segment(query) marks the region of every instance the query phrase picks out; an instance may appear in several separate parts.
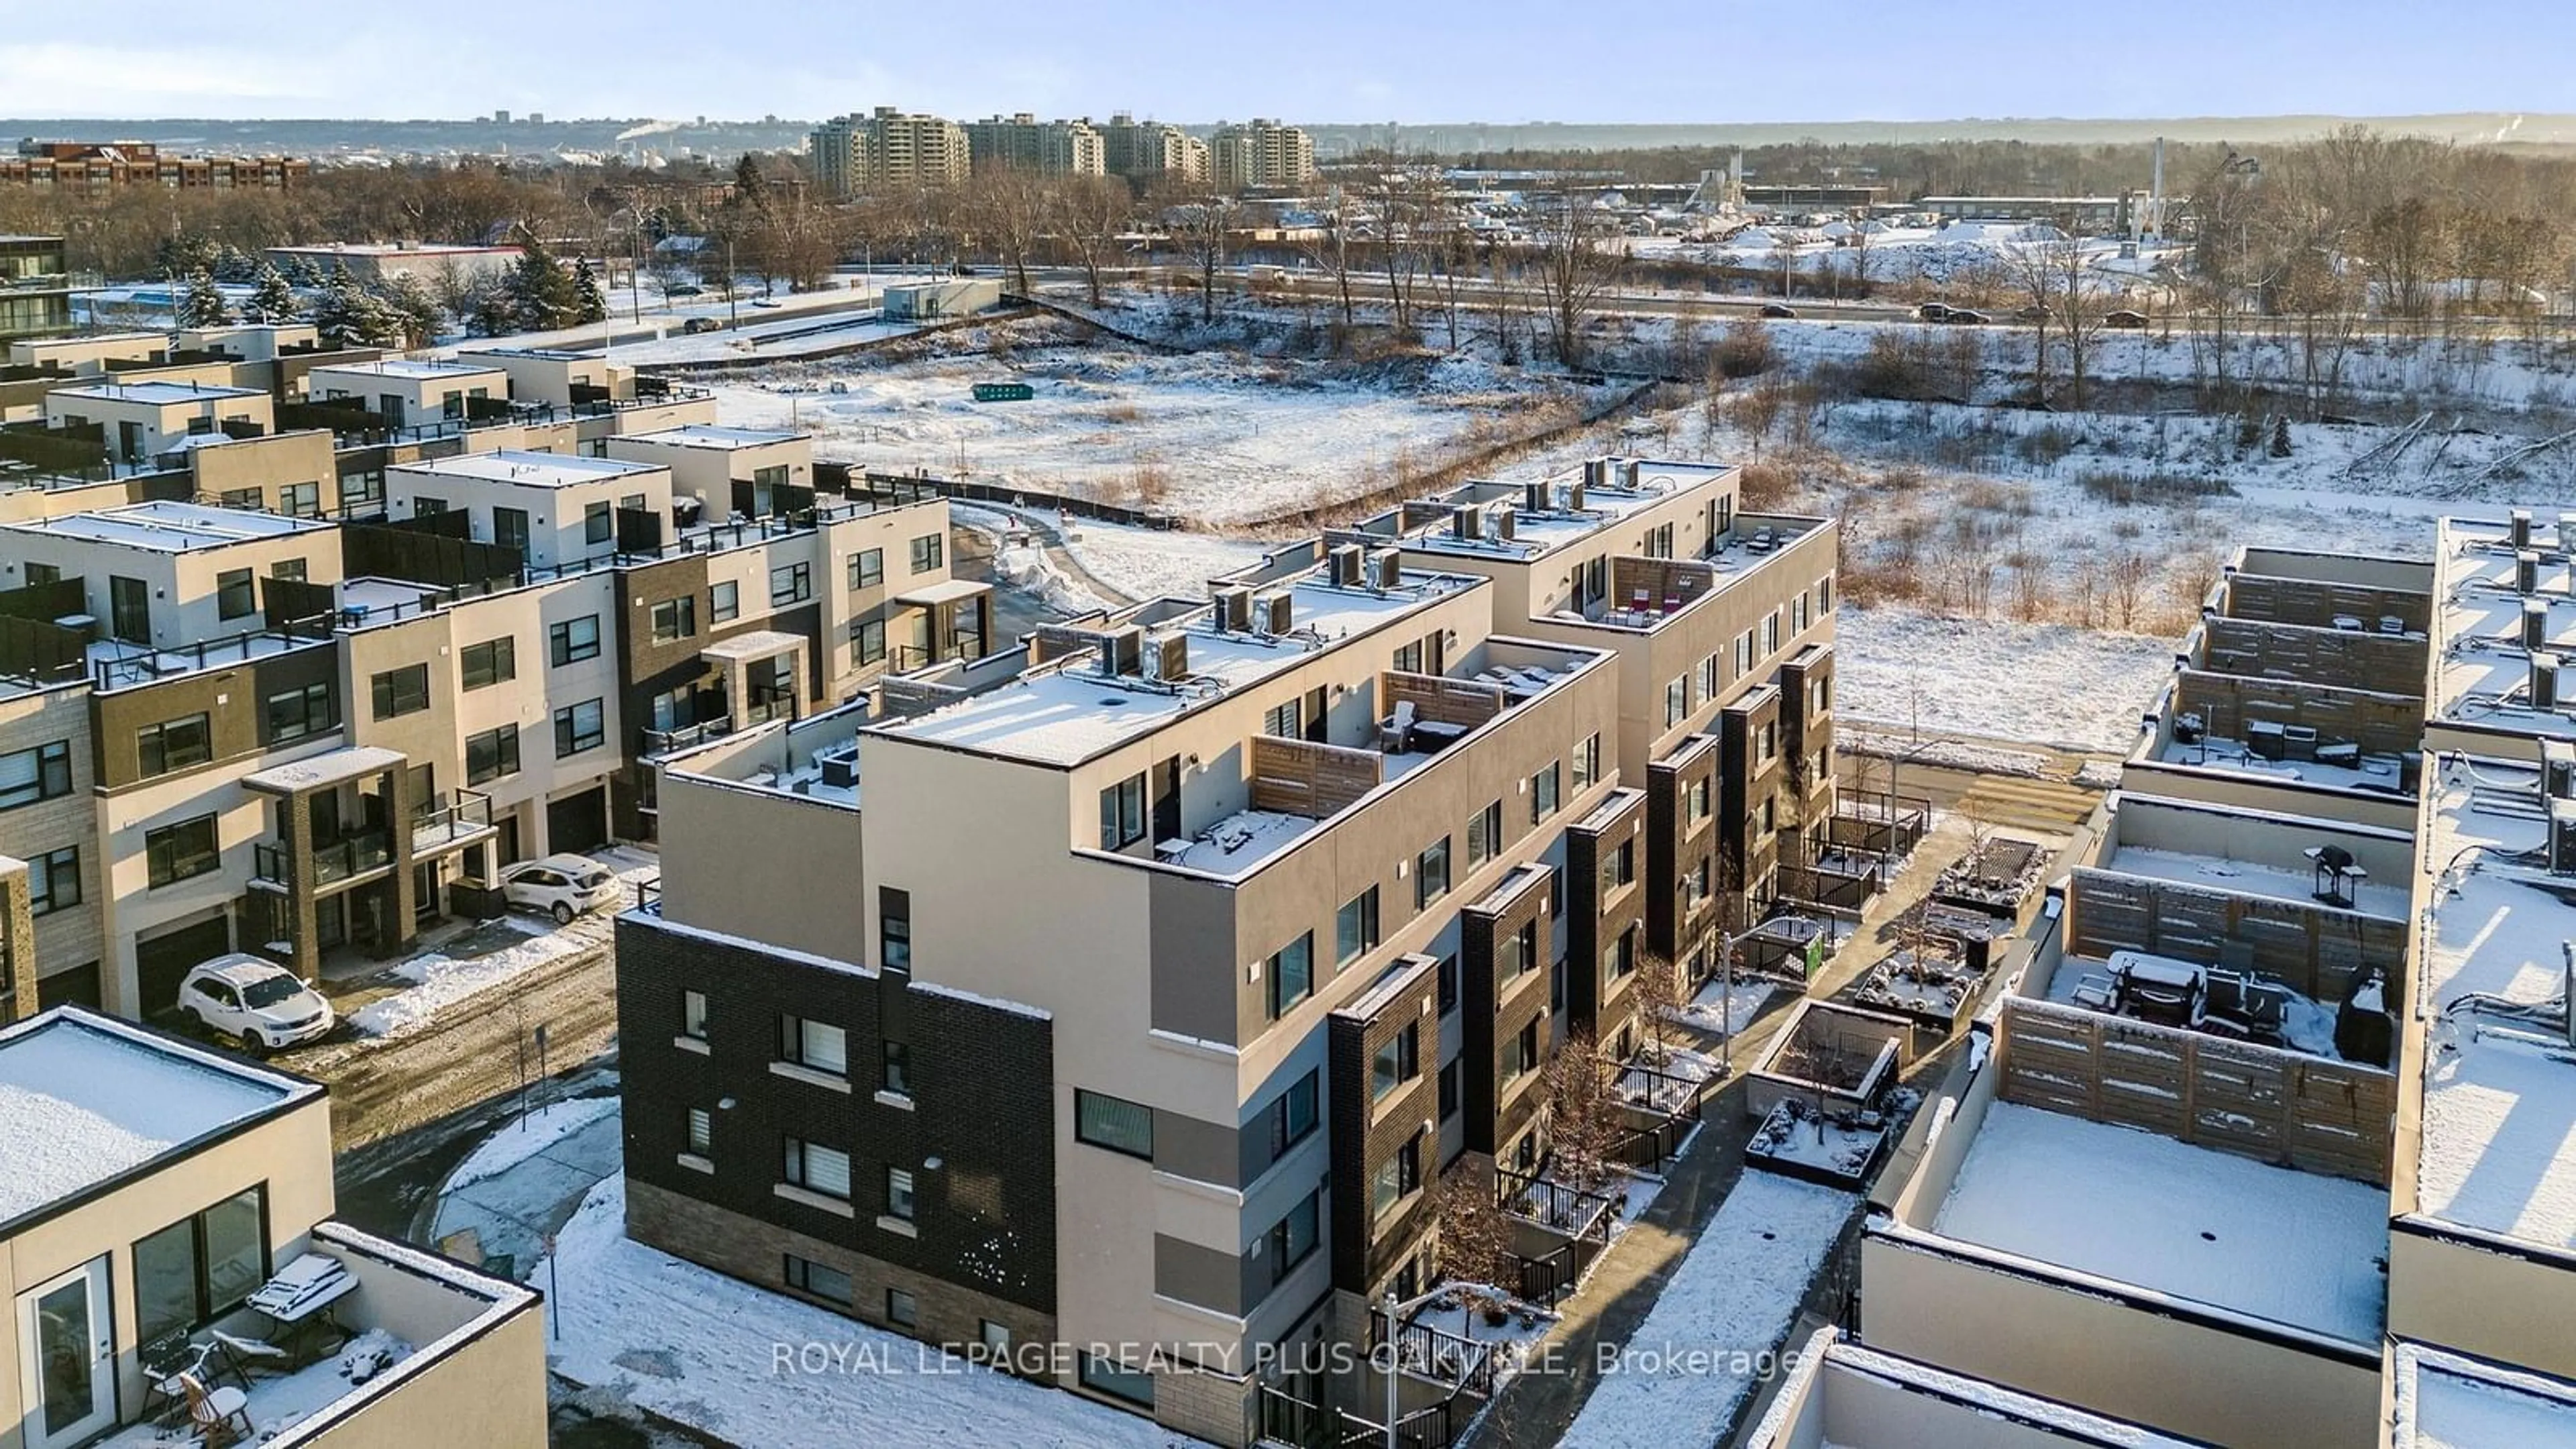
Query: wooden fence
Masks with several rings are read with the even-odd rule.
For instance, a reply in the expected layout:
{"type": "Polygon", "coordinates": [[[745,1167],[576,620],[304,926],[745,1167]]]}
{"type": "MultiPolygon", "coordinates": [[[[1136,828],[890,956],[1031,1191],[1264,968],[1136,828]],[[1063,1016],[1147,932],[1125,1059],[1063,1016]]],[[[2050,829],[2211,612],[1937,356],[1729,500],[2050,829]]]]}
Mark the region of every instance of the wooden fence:
{"type": "Polygon", "coordinates": [[[2239,619],[2221,618],[2208,621],[2203,666],[2212,672],[2287,679],[2334,687],[2406,696],[2421,696],[2428,678],[2429,643],[2423,635],[2387,635],[2330,629],[2284,628],[2239,619]]]}
{"type": "Polygon", "coordinates": [[[2351,742],[2367,753],[2396,754],[2421,748],[2425,710],[2423,697],[2334,688],[2307,683],[2185,670],[2176,689],[2176,711],[2200,714],[2212,736],[2243,741],[2249,724],[2257,721],[2313,727],[2320,743],[2351,742]]]}
{"type": "Polygon", "coordinates": [[[1400,702],[1412,702],[1418,720],[1473,729],[1500,714],[1506,705],[1502,687],[1481,681],[1452,679],[1442,676],[1389,671],[1382,675],[1382,705],[1390,715],[1400,702]]]}
{"type": "Polygon", "coordinates": [[[1250,744],[1251,796],[1253,808],[1317,819],[1328,818],[1376,787],[1383,778],[1383,759],[1376,752],[1266,735],[1254,737],[1250,744]]]}
{"type": "Polygon", "coordinates": [[[2240,619],[2331,628],[2338,616],[2362,619],[2366,628],[2375,629],[2383,616],[2396,616],[2407,630],[2426,631],[2432,602],[2428,593],[2360,585],[2239,573],[2231,579],[2224,598],[2227,615],[2240,619]]]}
{"type": "Polygon", "coordinates": [[[2346,999],[2355,976],[2375,968],[2386,975],[2390,1000],[2404,1000],[2403,966],[2407,941],[2407,923],[2301,903],[2228,894],[2177,883],[2086,868],[2073,871],[2069,892],[2067,954],[2098,960],[2126,948],[2214,966],[2223,962],[2222,945],[2232,942],[2252,948],[2252,968],[2279,979],[2312,1000],[2331,1006],[2346,999]]]}
{"type": "MultiPolygon", "coordinates": [[[[2395,1078],[2382,1070],[2019,997],[2008,1000],[2002,1016],[2000,1093],[2005,1100],[2113,1124],[2132,1126],[2184,1141],[2281,1165],[2385,1185],[2390,1171],[2395,1078]]],[[[2282,1232],[2298,1232],[2299,1224],[2281,1224],[2282,1232]]]]}

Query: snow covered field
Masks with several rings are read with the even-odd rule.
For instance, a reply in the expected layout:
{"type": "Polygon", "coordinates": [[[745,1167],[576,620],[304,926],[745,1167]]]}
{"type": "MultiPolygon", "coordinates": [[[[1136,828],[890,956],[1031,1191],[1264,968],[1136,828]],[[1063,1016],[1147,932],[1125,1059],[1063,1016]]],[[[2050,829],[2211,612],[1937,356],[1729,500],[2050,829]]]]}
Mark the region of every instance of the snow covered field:
{"type": "Polygon", "coordinates": [[[1837,618],[1838,704],[1845,717],[1909,738],[1918,712],[1925,731],[2098,750],[2123,750],[2135,737],[2140,716],[2166,679],[2174,646],[2167,640],[2049,625],[1941,618],[1906,609],[1844,609],[1837,618]]]}
{"type": "Polygon", "coordinates": [[[1616,1361],[1608,1366],[1561,1443],[1567,1449],[1631,1449],[1644,1444],[1700,1445],[1720,1442],[1739,1407],[1773,1366],[1813,1278],[1857,1204],[1853,1195],[1748,1169],[1700,1236],[1616,1361]]]}
{"type": "Polygon", "coordinates": [[[1007,1444],[1035,1449],[1186,1449],[1197,1442],[1159,1429],[1152,1422],[948,1356],[932,1347],[672,1258],[624,1236],[624,1179],[613,1175],[595,1189],[559,1236],[553,1276],[541,1267],[531,1281],[551,1285],[548,1304],[561,1341],[549,1343],[549,1367],[559,1375],[750,1449],[798,1449],[857,1442],[897,1449],[1007,1444]]]}
{"type": "Polygon", "coordinates": [[[1575,411],[1585,394],[1569,385],[1509,373],[1468,357],[1375,364],[1331,364],[1212,355],[1175,356],[1109,347],[1046,345],[989,357],[949,351],[929,357],[788,364],[715,387],[724,420],[743,426],[799,426],[816,434],[818,456],[885,471],[913,471],[1071,494],[1164,511],[1214,525],[1243,524],[1346,499],[1393,483],[1398,466],[1420,467],[1545,409],[1575,411]],[[976,403],[974,382],[1028,382],[1037,394],[1028,402],[976,403]]]}

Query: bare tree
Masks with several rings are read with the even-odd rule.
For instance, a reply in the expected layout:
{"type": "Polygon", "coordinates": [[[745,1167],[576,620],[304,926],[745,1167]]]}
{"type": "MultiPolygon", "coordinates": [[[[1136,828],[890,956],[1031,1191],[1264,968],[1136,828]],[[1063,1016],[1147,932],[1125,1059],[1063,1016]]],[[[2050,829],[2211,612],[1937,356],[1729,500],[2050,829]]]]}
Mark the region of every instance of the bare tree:
{"type": "Polygon", "coordinates": [[[1569,368],[1582,366],[1586,352],[1584,335],[1612,281],[1615,258],[1602,239],[1603,224],[1594,194],[1573,185],[1538,193],[1531,233],[1531,262],[1538,271],[1539,288],[1554,332],[1557,359],[1569,368]]]}
{"type": "Polygon", "coordinates": [[[1055,190],[1038,172],[1018,166],[978,167],[968,182],[966,201],[977,224],[976,229],[1012,276],[1014,292],[1023,297],[1031,294],[1028,265],[1055,210],[1055,190]]]}
{"type": "Polygon", "coordinates": [[[1644,1054],[1650,1066],[1660,1069],[1669,1064],[1671,1055],[1668,1037],[1674,1021],[1688,1000],[1677,963],[1667,958],[1651,953],[1642,956],[1630,988],[1635,1009],[1646,1025],[1648,1049],[1644,1054]]]}
{"type": "Polygon", "coordinates": [[[1112,177],[1076,176],[1063,178],[1056,188],[1053,212],[1057,231],[1084,273],[1092,307],[1103,305],[1103,272],[1118,254],[1119,243],[1136,214],[1133,193],[1124,180],[1112,177]]]}
{"type": "Polygon", "coordinates": [[[1346,332],[1354,326],[1355,305],[1351,281],[1350,243],[1352,239],[1354,204],[1348,194],[1336,185],[1315,212],[1320,223],[1317,233],[1298,244],[1301,256],[1331,279],[1337,290],[1341,326],[1346,332]]]}
{"type": "Polygon", "coordinates": [[[1172,238],[1199,275],[1203,323],[1212,323],[1218,273],[1225,264],[1227,243],[1239,217],[1239,203],[1229,196],[1213,195],[1181,203],[1169,209],[1167,219],[1172,238]]]}
{"type": "Polygon", "coordinates": [[[1627,1130],[1619,1109],[1611,1064],[1604,1060],[1591,1033],[1578,1029],[1569,1035],[1544,1066],[1541,1087],[1548,1114],[1548,1138],[1552,1176],[1564,1185],[1586,1192],[1596,1191],[1619,1175],[1610,1153],[1627,1130]]]}
{"type": "Polygon", "coordinates": [[[1488,1314],[1501,1310],[1511,1293],[1505,1279],[1517,1277],[1513,1225],[1498,1203],[1491,1168],[1470,1154],[1449,1168],[1437,1181],[1436,1215],[1440,1266],[1448,1279],[1460,1285],[1488,1314]]]}

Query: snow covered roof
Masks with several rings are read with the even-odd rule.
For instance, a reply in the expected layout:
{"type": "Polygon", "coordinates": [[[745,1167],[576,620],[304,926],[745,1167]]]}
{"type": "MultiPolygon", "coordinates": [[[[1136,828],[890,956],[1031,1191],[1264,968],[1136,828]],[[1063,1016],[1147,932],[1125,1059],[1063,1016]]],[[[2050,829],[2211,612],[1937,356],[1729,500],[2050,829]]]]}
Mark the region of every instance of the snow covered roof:
{"type": "Polygon", "coordinates": [[[2441,521],[2437,537],[2433,641],[2435,664],[2429,713],[2432,718],[2538,735],[2576,738],[2576,702],[2562,697],[2553,708],[2534,708],[2530,698],[2531,652],[2521,642],[2525,607],[2532,600],[2541,603],[2546,644],[2564,657],[2576,656],[2576,545],[2569,524],[2537,526],[2530,541],[2535,574],[2528,594],[2517,584],[2517,556],[2507,524],[2454,518],[2441,521]]]}
{"type": "Polygon", "coordinates": [[[246,542],[329,530],[330,524],[251,510],[223,508],[177,501],[153,501],[106,509],[10,523],[4,527],[31,534],[87,540],[174,554],[246,542]]]}
{"type": "Polygon", "coordinates": [[[515,450],[502,450],[486,453],[464,454],[396,466],[401,473],[448,478],[464,478],[550,488],[565,487],[659,471],[661,466],[602,457],[515,450]]]}
{"type": "Polygon", "coordinates": [[[246,775],[241,783],[248,788],[274,794],[287,794],[352,781],[404,766],[408,758],[401,751],[379,746],[353,746],[332,750],[246,775]]]}
{"type": "Polygon", "coordinates": [[[806,433],[782,429],[761,429],[710,424],[687,424],[682,426],[623,436],[622,441],[626,443],[732,451],[791,442],[810,437],[806,433]]]}
{"type": "Polygon", "coordinates": [[[0,1033],[0,1163],[0,1229],[282,1107],[321,1094],[321,1086],[210,1052],[76,1008],[64,1006],[0,1033]]]}
{"type": "Polygon", "coordinates": [[[143,382],[139,383],[104,383],[51,389],[47,394],[48,399],[62,398],[107,402],[127,402],[150,406],[165,406],[248,398],[265,398],[269,395],[261,390],[218,385],[168,382],[143,382]]]}
{"type": "Polygon", "coordinates": [[[2576,1385],[2401,1341],[2395,1345],[2391,1370],[2394,1404],[2389,1449],[2576,1449],[2576,1385]]]}
{"type": "Polygon", "coordinates": [[[1988,1109],[1932,1227],[1941,1235],[2120,1284],[2368,1346],[2380,1342],[2385,1315],[2388,1198],[2368,1184],[2278,1167],[2139,1130],[2000,1101],[1988,1109]]]}
{"type": "Polygon", "coordinates": [[[1822,1444],[1838,1449],[1907,1449],[1930,1440],[1966,1449],[2031,1449],[2039,1442],[2062,1442],[2090,1449],[2193,1449],[2194,1442],[1854,1343],[1827,1327],[1811,1337],[1793,1362],[1788,1381],[1744,1443],[1751,1449],[1790,1449],[1791,1445],[1822,1444]]]}
{"type": "Polygon", "coordinates": [[[325,374],[356,374],[411,379],[459,378],[469,376],[495,377],[504,375],[499,367],[441,359],[386,358],[360,363],[341,363],[312,369],[308,377],[325,374]]]}
{"type": "Polygon", "coordinates": [[[1454,536],[1448,518],[1436,518],[1405,531],[1403,542],[1408,548],[1468,555],[1535,559],[1614,527],[1635,513],[1671,502],[1677,496],[1719,482],[1735,470],[1728,466],[1632,458],[1613,458],[1609,472],[1613,480],[1625,477],[1633,465],[1635,482],[1592,483],[1583,487],[1582,508],[1572,508],[1571,489],[1585,478],[1579,465],[1530,482],[1544,484],[1551,507],[1537,511],[1526,510],[1527,484],[1483,481],[1469,483],[1422,501],[1433,504],[1495,503],[1514,509],[1514,538],[1461,539],[1454,536]]]}

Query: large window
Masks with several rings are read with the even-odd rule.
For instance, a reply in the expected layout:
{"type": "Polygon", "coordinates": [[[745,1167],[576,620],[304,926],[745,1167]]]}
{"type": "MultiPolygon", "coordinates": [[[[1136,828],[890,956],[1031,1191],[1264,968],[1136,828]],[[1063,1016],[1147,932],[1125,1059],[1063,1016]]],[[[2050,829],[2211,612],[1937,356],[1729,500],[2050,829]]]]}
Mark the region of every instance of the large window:
{"type": "Polygon", "coordinates": [[[1141,841],[1147,832],[1147,794],[1146,775],[1139,773],[1100,792],[1101,849],[1118,850],[1141,841]]]}
{"type": "Polygon", "coordinates": [[[263,1189],[255,1186],[133,1244],[137,1338],[147,1343],[169,1334],[190,1332],[239,1306],[268,1276],[263,1189]]]}
{"type": "Polygon", "coordinates": [[[149,888],[158,888],[218,870],[220,861],[216,815],[210,813],[145,832],[149,888]]]}
{"type": "Polygon", "coordinates": [[[584,535],[586,544],[607,543],[613,536],[612,504],[604,500],[584,504],[584,535]]]}
{"type": "Polygon", "coordinates": [[[1336,924],[1336,963],[1345,967],[1379,944],[1379,887],[1372,886],[1338,909],[1336,924]]]}
{"type": "Polygon", "coordinates": [[[1587,788],[1600,777],[1600,735],[1594,734],[1577,743],[1573,754],[1572,787],[1578,792],[1587,788]]]}
{"type": "Polygon", "coordinates": [[[1535,826],[1559,809],[1559,802],[1562,774],[1560,765],[1552,763],[1531,778],[1531,823],[1535,826]]]}
{"type": "Polygon", "coordinates": [[[72,776],[68,741],[58,741],[0,756],[0,810],[14,809],[71,794],[72,776]]]}
{"type": "Polygon", "coordinates": [[[1319,1241],[1319,1205],[1321,1192],[1309,1194],[1268,1230],[1266,1241],[1270,1286],[1276,1287],[1313,1252],[1319,1241]]]}
{"type": "Polygon", "coordinates": [[[739,616],[739,583],[732,581],[713,583],[710,588],[710,622],[719,623],[731,621],[739,616]]]}
{"type": "Polygon", "coordinates": [[[211,741],[208,714],[198,714],[146,726],[137,732],[139,774],[147,778],[208,763],[211,758],[211,741]]]}
{"type": "Polygon", "coordinates": [[[1600,884],[1604,899],[1634,880],[1635,840],[1631,838],[1620,842],[1618,846],[1605,854],[1600,864],[1600,884]]]}
{"type": "Polygon", "coordinates": [[[846,1152],[791,1137],[784,1139],[783,1177],[788,1184],[831,1198],[848,1200],[851,1190],[851,1163],[846,1152]]]}
{"type": "Polygon", "coordinates": [[[703,992],[692,989],[683,991],[683,1009],[682,1036],[702,1042],[708,1039],[708,1000],[703,992]]]}
{"type": "Polygon", "coordinates": [[[257,612],[256,592],[253,571],[247,568],[217,572],[216,593],[219,619],[226,621],[246,617],[257,612]]]}
{"type": "Polygon", "coordinates": [[[428,667],[425,661],[372,675],[371,686],[374,718],[381,721],[425,710],[429,707],[428,667]]]}
{"type": "Polygon", "coordinates": [[[815,1071],[846,1078],[848,1071],[847,1037],[845,1028],[788,1014],[780,1019],[780,1060],[815,1071]]]}
{"type": "Polygon", "coordinates": [[[527,509],[497,506],[493,510],[494,543],[499,546],[518,550],[523,554],[528,550],[530,535],[530,515],[527,509]]]}
{"type": "Polygon", "coordinates": [[[1295,739],[1303,736],[1302,700],[1293,698],[1265,711],[1263,734],[1276,738],[1295,739]]]}
{"type": "Polygon", "coordinates": [[[1274,1161],[1312,1134],[1318,1123],[1318,1075],[1310,1071],[1270,1103],[1266,1113],[1269,1130],[1270,1158],[1274,1161]]]}
{"type": "Polygon", "coordinates": [[[1153,1112],[1148,1106],[1077,1088],[1076,1095],[1076,1140],[1151,1161],[1153,1153],[1153,1112]]]}
{"type": "Polygon", "coordinates": [[[1401,1144],[1379,1169],[1374,1180],[1372,1198],[1372,1216],[1383,1217],[1420,1187],[1420,1136],[1418,1132],[1401,1144]]]}
{"type": "Polygon", "coordinates": [[[877,586],[883,582],[883,558],[881,549],[866,549],[853,554],[849,561],[849,585],[853,590],[877,586]]]}
{"type": "Polygon", "coordinates": [[[591,614],[552,625],[549,632],[551,663],[557,667],[597,657],[600,652],[600,630],[598,617],[591,614]]]}
{"type": "Polygon", "coordinates": [[[1523,924],[1516,933],[1503,937],[1497,944],[1496,974],[1499,986],[1505,987],[1536,968],[1539,963],[1536,941],[1537,923],[1532,921],[1523,924]]]}
{"type": "Polygon", "coordinates": [[[1514,1037],[1506,1039],[1503,1045],[1500,1077],[1507,1084],[1537,1067],[1539,1023],[1535,1020],[1525,1025],[1514,1037]]]}
{"type": "Polygon", "coordinates": [[[912,924],[909,907],[909,891],[881,886],[879,907],[880,927],[880,964],[885,970],[909,971],[912,942],[912,924]]]}
{"type": "Polygon", "coordinates": [[[1312,993],[1312,932],[1307,932],[1267,959],[1265,964],[1266,1008],[1268,1019],[1276,1020],[1312,993]]]}
{"type": "Polygon", "coordinates": [[[1496,856],[1502,848],[1502,831],[1503,815],[1501,801],[1491,803],[1470,820],[1467,832],[1467,867],[1472,872],[1496,856]]]}
{"type": "Polygon", "coordinates": [[[910,1051],[907,1043],[887,1039],[882,1045],[881,1083],[885,1091],[899,1095],[910,1095],[910,1051]]]}
{"type": "Polygon", "coordinates": [[[867,619],[854,622],[850,627],[853,666],[862,666],[882,662],[887,656],[886,627],[883,619],[867,619]]]}
{"type": "Polygon", "coordinates": [[[851,1277],[845,1272],[791,1254],[785,1255],[783,1278],[787,1288],[844,1306],[852,1304],[853,1287],[851,1277]]]}
{"type": "Polygon", "coordinates": [[[810,565],[804,561],[770,570],[770,599],[773,607],[781,607],[805,601],[811,597],[810,565]]]}
{"type": "Polygon", "coordinates": [[[1417,909],[1424,909],[1446,895],[1450,888],[1450,840],[1445,836],[1421,852],[1417,860],[1416,885],[1417,909]]]}
{"type": "Polygon", "coordinates": [[[39,917],[80,903],[82,896],[78,846],[71,846],[28,857],[30,914],[39,917]]]}
{"type": "Polygon", "coordinates": [[[1418,1023],[1408,1023],[1400,1032],[1378,1048],[1372,1061],[1371,1102],[1379,1102],[1418,1076],[1418,1023]]]}
{"type": "Polygon", "coordinates": [[[514,723],[469,736],[466,741],[467,785],[478,785],[518,772],[521,768],[518,727],[514,723]]]}
{"type": "Polygon", "coordinates": [[[557,711],[554,720],[557,758],[562,758],[598,747],[604,742],[604,701],[593,699],[557,711]]]}
{"type": "Polygon", "coordinates": [[[1150,1410],[1154,1405],[1154,1381],[1150,1371],[1124,1368],[1116,1361],[1085,1349],[1081,1354],[1078,1363],[1078,1379],[1083,1387],[1150,1410]]]}
{"type": "Polygon", "coordinates": [[[694,595],[663,600],[652,605],[650,613],[652,643],[663,644],[677,642],[694,636],[696,632],[694,595]]]}
{"type": "Polygon", "coordinates": [[[460,653],[463,690],[473,691],[515,679],[515,642],[512,636],[504,636],[465,646],[460,653]]]}
{"type": "Polygon", "coordinates": [[[264,703],[268,740],[272,745],[330,731],[337,724],[331,685],[328,681],[317,681],[299,688],[286,690],[270,695],[264,703]]]}
{"type": "Polygon", "coordinates": [[[1665,710],[1667,728],[1679,725],[1690,713],[1690,694],[1689,679],[1686,675],[1677,677],[1668,684],[1665,710]]]}
{"type": "Polygon", "coordinates": [[[918,574],[939,569],[944,566],[944,540],[941,534],[934,533],[915,537],[909,541],[909,563],[911,573],[918,574]]]}

